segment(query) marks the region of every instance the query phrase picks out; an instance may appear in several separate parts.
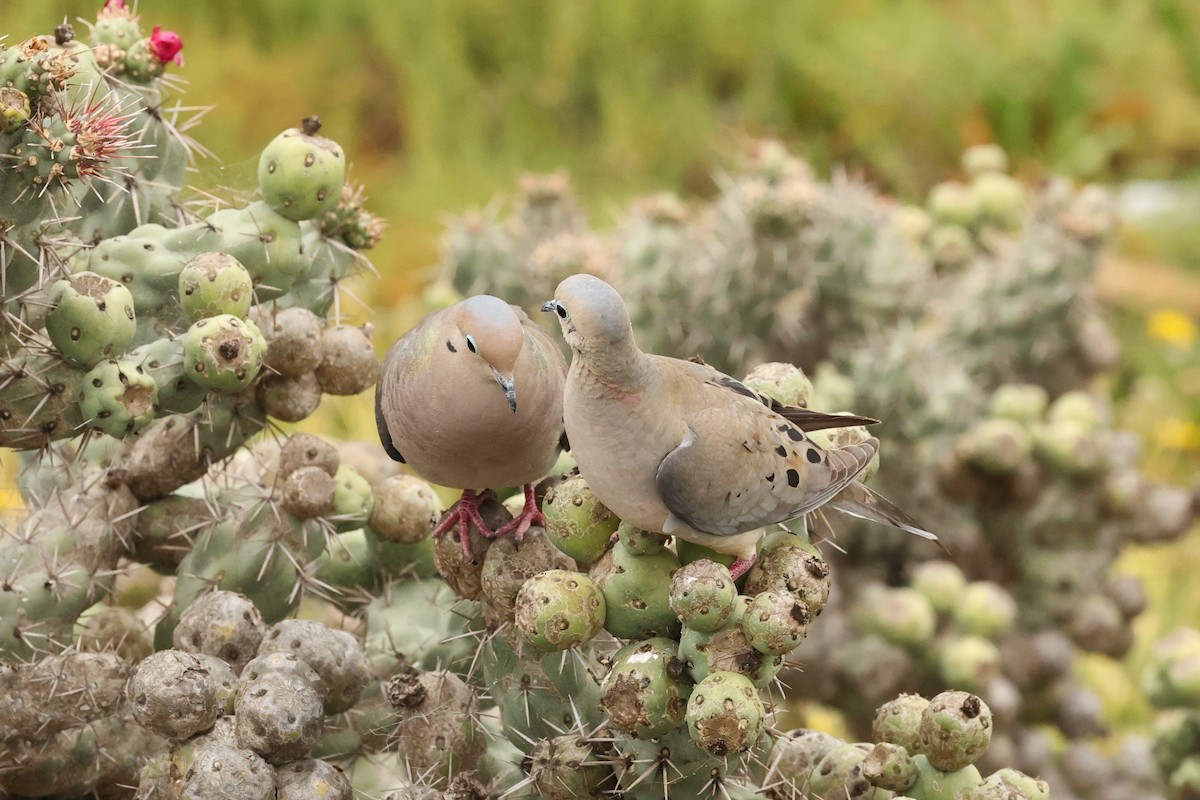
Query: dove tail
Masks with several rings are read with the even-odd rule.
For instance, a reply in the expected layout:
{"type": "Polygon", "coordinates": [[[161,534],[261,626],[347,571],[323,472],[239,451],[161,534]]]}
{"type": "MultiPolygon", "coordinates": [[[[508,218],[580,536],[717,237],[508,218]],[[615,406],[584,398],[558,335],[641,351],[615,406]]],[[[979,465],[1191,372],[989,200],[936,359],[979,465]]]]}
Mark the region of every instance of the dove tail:
{"type": "Polygon", "coordinates": [[[889,500],[855,480],[831,500],[828,505],[837,511],[866,520],[882,523],[937,542],[939,537],[923,528],[905,512],[889,500]]]}

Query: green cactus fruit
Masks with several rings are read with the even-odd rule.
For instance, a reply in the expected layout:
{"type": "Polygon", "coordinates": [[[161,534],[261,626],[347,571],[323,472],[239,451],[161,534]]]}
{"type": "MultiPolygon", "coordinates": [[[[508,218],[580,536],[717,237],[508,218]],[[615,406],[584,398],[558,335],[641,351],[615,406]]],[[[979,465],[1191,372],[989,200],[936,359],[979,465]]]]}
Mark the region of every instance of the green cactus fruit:
{"type": "Polygon", "coordinates": [[[931,231],[928,241],[929,254],[935,264],[941,271],[952,272],[967,266],[975,255],[976,249],[974,241],[969,231],[960,224],[939,224],[931,231]]]}
{"type": "MultiPolygon", "coordinates": [[[[500,537],[494,540],[484,556],[480,579],[482,594],[485,600],[484,615],[489,622],[496,624],[513,620],[517,595],[528,579],[547,570],[574,568],[573,562],[558,551],[548,540],[541,528],[530,528],[519,546],[514,537],[500,537]]],[[[441,537],[440,542],[449,537],[441,537]]]]}
{"type": "Polygon", "coordinates": [[[864,764],[870,746],[843,742],[838,742],[825,755],[810,774],[806,776],[805,796],[825,798],[853,798],[857,800],[874,800],[878,795],[876,789],[867,779],[864,774],[864,764]]]}
{"type": "Polygon", "coordinates": [[[982,777],[978,769],[972,765],[950,772],[942,771],[931,765],[926,756],[922,754],[913,756],[913,762],[917,769],[917,779],[907,791],[910,796],[924,800],[957,800],[960,792],[972,790],[982,782],[982,777]]]}
{"type": "Polygon", "coordinates": [[[277,800],[353,800],[354,794],[353,789],[348,779],[340,768],[319,759],[307,759],[276,767],[277,800]]]}
{"type": "Polygon", "coordinates": [[[330,443],[312,434],[299,432],[292,435],[280,450],[278,474],[285,478],[298,469],[308,466],[316,466],[326,472],[331,478],[336,475],[341,462],[338,450],[330,443]]]}
{"type": "Polygon", "coordinates": [[[315,117],[305,117],[301,128],[288,129],[276,137],[264,149],[259,160],[258,179],[265,199],[279,214],[296,221],[312,219],[333,211],[337,208],[345,182],[346,170],[345,157],[338,143],[318,135],[320,121],[315,117]]]}
{"type": "Polygon", "coordinates": [[[163,411],[174,413],[187,413],[198,409],[207,395],[207,390],[190,379],[185,366],[184,351],[184,341],[182,335],[161,338],[143,345],[130,352],[129,358],[140,365],[144,373],[153,378],[158,387],[158,406],[163,411]]]}
{"type": "Polygon", "coordinates": [[[241,800],[270,800],[277,796],[274,770],[254,751],[219,742],[212,742],[195,748],[193,762],[183,776],[180,800],[216,800],[235,797],[241,800]]]}
{"type": "Polygon", "coordinates": [[[877,744],[867,755],[862,764],[862,775],[873,785],[888,791],[899,792],[906,791],[916,782],[917,770],[907,749],[892,743],[882,742],[877,744]]]}
{"type": "Polygon", "coordinates": [[[903,587],[885,587],[877,584],[864,587],[858,598],[852,613],[852,619],[856,627],[864,633],[876,633],[888,641],[903,647],[917,648],[926,647],[932,642],[936,627],[936,615],[931,603],[924,595],[914,589],[903,587]]]}
{"type": "Polygon", "coordinates": [[[964,226],[969,226],[975,223],[980,213],[978,198],[965,183],[950,181],[935,185],[928,196],[927,208],[938,222],[964,226]]]}
{"type": "Polygon", "coordinates": [[[629,553],[639,556],[655,555],[661,552],[667,539],[664,535],[645,531],[623,522],[618,526],[618,535],[622,543],[629,553]]]}
{"type": "Polygon", "coordinates": [[[680,639],[679,656],[684,660],[693,681],[700,682],[712,673],[721,671],[734,672],[745,676],[760,690],[770,684],[782,667],[785,660],[783,655],[773,656],[764,654],[751,644],[741,624],[752,599],[740,595],[736,601],[731,623],[721,630],[714,633],[703,633],[686,627],[680,639]]]}
{"type": "Polygon", "coordinates": [[[97,364],[81,379],[79,391],[79,408],[88,425],[116,438],[122,438],[143,429],[155,419],[158,387],[154,380],[144,372],[138,364],[130,360],[109,360],[97,364]]]}
{"type": "Polygon", "coordinates": [[[1019,226],[1026,207],[1026,193],[1022,184],[1010,176],[995,172],[989,172],[976,175],[971,184],[971,191],[975,196],[981,215],[985,221],[1004,229],[1013,229],[1019,226]]]}
{"type": "Polygon", "coordinates": [[[312,415],[320,405],[323,395],[320,384],[315,375],[309,374],[294,378],[268,373],[261,376],[256,386],[255,399],[267,415],[284,422],[298,422],[312,415]]]}
{"type": "Polygon", "coordinates": [[[962,691],[947,691],[939,694],[932,699],[922,714],[920,729],[921,752],[926,756],[933,767],[946,772],[954,772],[973,764],[987,748],[992,736],[992,716],[990,710],[979,697],[962,691]]]}
{"type": "Polygon", "coordinates": [[[323,391],[329,394],[341,396],[355,395],[374,385],[377,379],[379,370],[379,360],[371,343],[368,330],[354,325],[336,325],[323,330],[320,347],[323,359],[315,372],[323,391]]]}
{"type": "Polygon", "coordinates": [[[281,376],[295,378],[313,374],[322,361],[321,338],[323,329],[322,320],[307,308],[297,307],[281,309],[262,305],[254,307],[250,317],[259,327],[267,341],[268,347],[265,365],[281,376]]]}
{"type": "Polygon", "coordinates": [[[614,655],[612,667],[602,683],[601,704],[617,728],[633,737],[642,739],[659,737],[684,722],[690,686],[684,674],[684,666],[676,656],[676,642],[665,638],[652,638],[626,645],[614,655]]]}
{"type": "Polygon", "coordinates": [[[766,395],[787,406],[807,407],[813,390],[812,382],[799,367],[789,363],[779,362],[769,362],[757,366],[746,375],[742,382],[751,389],[766,395]]]}
{"type": "Polygon", "coordinates": [[[529,775],[538,796],[547,800],[575,800],[579,798],[604,796],[612,789],[615,777],[611,767],[603,761],[584,739],[577,735],[565,735],[541,740],[534,747],[530,755],[529,775]]]}
{"type": "Polygon", "coordinates": [[[619,542],[591,567],[590,577],[604,594],[606,609],[605,628],[616,637],[630,639],[677,635],[681,624],[670,606],[669,593],[671,575],[680,565],[675,555],[666,549],[654,555],[639,556],[630,553],[623,543],[619,542]]]}
{"type": "Polygon", "coordinates": [[[117,282],[86,270],[54,283],[49,297],[52,307],[46,317],[46,330],[52,342],[67,361],[83,367],[91,367],[102,359],[112,358],[123,352],[133,339],[136,327],[132,295],[126,287],[117,282]]]}
{"type": "Polygon", "coordinates": [[[814,546],[794,536],[782,535],[776,541],[781,545],[762,551],[756,563],[747,574],[743,590],[747,596],[753,596],[764,591],[789,592],[802,601],[815,618],[828,602],[831,585],[829,567],[814,546]]]}
{"type": "Polygon", "coordinates": [[[923,562],[913,568],[911,586],[925,596],[937,613],[949,613],[953,611],[967,582],[963,572],[950,561],[936,560],[923,562]]]}
{"type": "Polygon", "coordinates": [[[961,164],[964,171],[972,178],[989,173],[1006,173],[1008,168],[1008,158],[1006,152],[998,145],[989,143],[968,147],[962,155],[961,164]]]}
{"type": "Polygon", "coordinates": [[[920,730],[924,713],[930,701],[920,695],[910,694],[902,694],[878,708],[872,724],[872,738],[878,742],[888,742],[904,747],[911,755],[921,752],[920,730]]]}
{"type": "Polygon", "coordinates": [[[173,645],[181,651],[197,654],[203,653],[214,656],[228,663],[235,674],[240,675],[244,667],[258,653],[266,628],[261,614],[247,596],[234,592],[219,590],[200,595],[182,614],[172,636],[173,645]]]}
{"type": "Polygon", "coordinates": [[[946,638],[937,644],[936,655],[939,674],[946,685],[961,686],[972,691],[985,691],[992,681],[1000,672],[1002,661],[1000,651],[994,643],[982,637],[973,635],[953,635],[946,638]]]}
{"type": "Polygon", "coordinates": [[[670,607],[684,626],[701,633],[713,633],[727,626],[733,615],[738,594],[736,586],[727,568],[707,559],[701,559],[684,565],[672,574],[669,596],[670,607]]]}
{"type": "Polygon", "coordinates": [[[106,3],[98,13],[96,22],[91,26],[91,42],[92,46],[113,45],[124,51],[143,38],[138,21],[138,17],[123,3],[106,3]]]}
{"type": "Polygon", "coordinates": [[[341,464],[334,476],[334,489],[333,506],[328,518],[340,533],[362,527],[371,517],[374,508],[375,500],[370,484],[357,470],[346,464],[341,464]]]}
{"type": "Polygon", "coordinates": [[[429,483],[413,475],[399,474],[384,479],[374,489],[375,503],[369,521],[371,529],[385,542],[415,544],[429,537],[444,509],[441,501],[429,483]]]}
{"type": "Polygon", "coordinates": [[[1033,451],[1033,441],[1028,429],[1020,423],[1010,419],[995,418],[981,421],[971,428],[958,441],[956,449],[959,458],[974,467],[989,474],[1002,475],[1014,473],[1029,461],[1033,451]]]}
{"type": "Polygon", "coordinates": [[[589,564],[597,561],[607,548],[621,521],[597,499],[581,476],[573,475],[547,489],[543,507],[546,535],[557,548],[580,563],[589,564]]]}
{"type": "Polygon", "coordinates": [[[334,715],[347,711],[358,702],[368,682],[369,673],[362,646],[349,632],[332,629],[315,620],[288,619],[280,621],[267,630],[258,651],[259,657],[274,653],[292,653],[310,667],[320,679],[320,688],[326,715],[334,715]]]}
{"type": "Polygon", "coordinates": [[[956,623],[964,633],[977,635],[988,639],[997,640],[1010,631],[1015,623],[1017,611],[1016,604],[1011,595],[996,583],[988,581],[980,581],[967,584],[953,609],[953,617],[956,623]]]}
{"type": "Polygon", "coordinates": [[[598,587],[585,575],[565,570],[548,570],[528,579],[520,589],[515,602],[515,626],[525,639],[541,651],[563,650],[590,641],[603,627],[605,612],[604,598],[598,587]]]}
{"type": "Polygon", "coordinates": [[[807,634],[807,625],[811,620],[811,615],[804,603],[791,594],[769,591],[760,593],[752,599],[741,621],[741,627],[749,643],[760,652],[769,656],[785,655],[797,647],[807,634]]]}
{"type": "Polygon", "coordinates": [[[226,313],[194,323],[186,333],[184,355],[186,372],[192,381],[209,390],[230,394],[240,391],[250,384],[261,369],[268,345],[255,324],[226,313]]]}
{"type": "Polygon", "coordinates": [[[1048,394],[1044,388],[1036,384],[1006,384],[996,389],[989,402],[989,413],[996,418],[1011,420],[1026,425],[1036,422],[1042,418],[1049,403],[1048,394]]]}
{"type": "Polygon", "coordinates": [[[196,255],[182,269],[179,276],[179,290],[180,304],[189,322],[197,322],[205,318],[228,314],[243,320],[246,316],[254,300],[252,279],[245,267],[232,256],[225,253],[213,252],[196,255]]]}
{"type": "Polygon", "coordinates": [[[288,672],[274,671],[264,673],[248,682],[244,670],[235,705],[236,732],[239,745],[257,753],[270,763],[283,763],[304,757],[319,739],[324,716],[321,692],[304,678],[288,672]]]}
{"type": "Polygon", "coordinates": [[[1054,472],[1068,478],[1088,477],[1099,473],[1108,462],[1109,442],[1104,433],[1091,430],[1086,424],[1074,419],[1064,419],[1034,426],[1032,430],[1035,455],[1054,472]]]}
{"type": "Polygon", "coordinates": [[[1050,796],[1049,786],[1046,781],[1034,778],[1013,768],[1007,767],[998,770],[988,777],[987,781],[1000,780],[1005,781],[1024,794],[1028,800],[1049,800],[1050,796]]]}
{"type": "Polygon", "coordinates": [[[1097,398],[1085,391],[1071,391],[1061,395],[1050,404],[1046,416],[1049,423],[1069,422],[1076,424],[1089,432],[1097,430],[1105,420],[1106,414],[1097,398]]]}
{"type": "Polygon", "coordinates": [[[157,734],[172,740],[182,740],[210,729],[222,714],[224,706],[218,695],[218,683],[211,672],[197,656],[177,650],[162,650],[141,661],[130,678],[127,694],[132,703],[133,714],[138,723],[157,734]]]}
{"type": "Polygon", "coordinates": [[[281,505],[284,510],[298,519],[307,520],[326,516],[332,511],[335,493],[334,478],[318,466],[309,466],[293,470],[283,481],[281,505]]]}
{"type": "Polygon", "coordinates": [[[0,134],[13,134],[28,122],[31,114],[30,100],[26,93],[14,87],[8,86],[0,88],[0,134]]]}
{"type": "Polygon", "coordinates": [[[766,712],[757,688],[743,675],[727,672],[714,672],[694,687],[687,703],[686,721],[692,741],[700,748],[718,758],[745,750],[757,742],[766,712]]]}

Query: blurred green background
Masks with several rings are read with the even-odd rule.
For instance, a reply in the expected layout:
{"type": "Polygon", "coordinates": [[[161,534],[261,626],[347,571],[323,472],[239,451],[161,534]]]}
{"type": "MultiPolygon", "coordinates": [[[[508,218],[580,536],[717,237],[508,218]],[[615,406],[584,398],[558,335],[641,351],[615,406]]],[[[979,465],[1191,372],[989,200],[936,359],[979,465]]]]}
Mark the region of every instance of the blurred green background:
{"type": "MultiPolygon", "coordinates": [[[[840,2],[697,0],[546,2],[527,0],[440,0],[436,2],[281,0],[142,1],[143,24],[177,29],[185,41],[184,105],[214,107],[193,134],[218,157],[200,164],[199,185],[252,188],[256,153],[274,134],[307,113],[319,114],[353,159],[353,172],[392,227],[375,261],[386,274],[371,290],[377,303],[392,306],[424,279],[420,269],[436,261],[441,215],[484,204],[510,188],[519,172],[567,168],[597,223],[629,196],[663,188],[705,194],[714,171],[749,136],[781,137],[824,173],[837,164],[862,173],[888,191],[912,200],[954,172],[963,146],[992,140],[1006,147],[1020,175],[1031,180],[1048,171],[1102,180],[1187,178],[1200,161],[1200,4],[1186,0],[851,0],[840,2]]],[[[44,28],[48,18],[94,19],[97,2],[0,0],[0,29],[23,34],[44,28]]],[[[1162,246],[1200,269],[1200,250],[1185,226],[1166,220],[1156,236],[1131,236],[1127,249],[1141,257],[1160,257],[1162,246]]]]}

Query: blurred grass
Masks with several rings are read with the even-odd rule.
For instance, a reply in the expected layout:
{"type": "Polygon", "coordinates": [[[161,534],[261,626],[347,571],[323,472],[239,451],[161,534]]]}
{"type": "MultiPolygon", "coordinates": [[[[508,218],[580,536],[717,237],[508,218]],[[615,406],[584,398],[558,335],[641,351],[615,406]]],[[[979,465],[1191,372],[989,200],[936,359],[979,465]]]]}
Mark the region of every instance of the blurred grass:
{"type": "MultiPolygon", "coordinates": [[[[410,294],[436,256],[439,213],[485,203],[524,170],[568,169],[597,216],[634,194],[667,187],[704,193],[712,169],[743,135],[772,134],[793,142],[821,170],[844,163],[900,194],[912,198],[954,171],[962,146],[984,140],[1001,142],[1027,177],[1051,169],[1082,177],[1165,176],[1191,171],[1200,156],[1200,5],[1182,0],[1012,0],[856,0],[840,3],[714,0],[539,2],[532,0],[444,0],[434,3],[363,0],[354,4],[299,0],[212,0],[188,4],[144,1],[140,5],[145,27],[161,23],[184,36],[188,104],[216,106],[197,135],[227,166],[206,165],[199,183],[225,182],[252,189],[256,152],[270,137],[308,112],[321,114],[328,134],[342,142],[392,230],[378,257],[386,277],[373,288],[373,299],[388,307],[410,294]]],[[[19,35],[49,28],[57,19],[93,18],[99,0],[0,1],[0,26],[19,35]]]]}

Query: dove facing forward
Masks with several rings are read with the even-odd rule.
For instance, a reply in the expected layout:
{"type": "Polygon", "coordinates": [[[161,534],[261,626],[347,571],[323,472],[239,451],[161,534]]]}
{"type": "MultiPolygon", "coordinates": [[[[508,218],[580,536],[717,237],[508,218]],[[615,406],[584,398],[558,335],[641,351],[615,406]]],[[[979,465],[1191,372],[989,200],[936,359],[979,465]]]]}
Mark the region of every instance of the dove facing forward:
{"type": "Polygon", "coordinates": [[[564,423],[581,474],[598,499],[621,519],[644,530],[665,533],[737,557],[730,570],[736,579],[754,565],[756,544],[764,526],[793,519],[828,503],[835,509],[937,540],[897,507],[856,480],[878,450],[875,438],[844,448],[826,450],[813,443],[805,431],[875,423],[869,418],[833,415],[782,405],[707,365],[644,353],[636,346],[627,310],[617,291],[597,277],[581,274],[564,279],[542,310],[555,312],[573,353],[564,396],[564,423]]]}
{"type": "Polygon", "coordinates": [[[549,473],[564,443],[561,406],[567,365],[557,345],[519,309],[494,296],[477,295],[429,315],[393,344],[383,359],[376,391],[376,423],[383,447],[393,459],[409,465],[420,476],[436,484],[465,491],[433,533],[437,538],[458,524],[464,555],[471,560],[468,527],[472,523],[487,536],[513,533],[519,540],[532,525],[544,523],[531,484],[549,473]],[[479,505],[490,488],[523,485],[526,501],[522,514],[492,533],[479,515],[479,505]]]}

